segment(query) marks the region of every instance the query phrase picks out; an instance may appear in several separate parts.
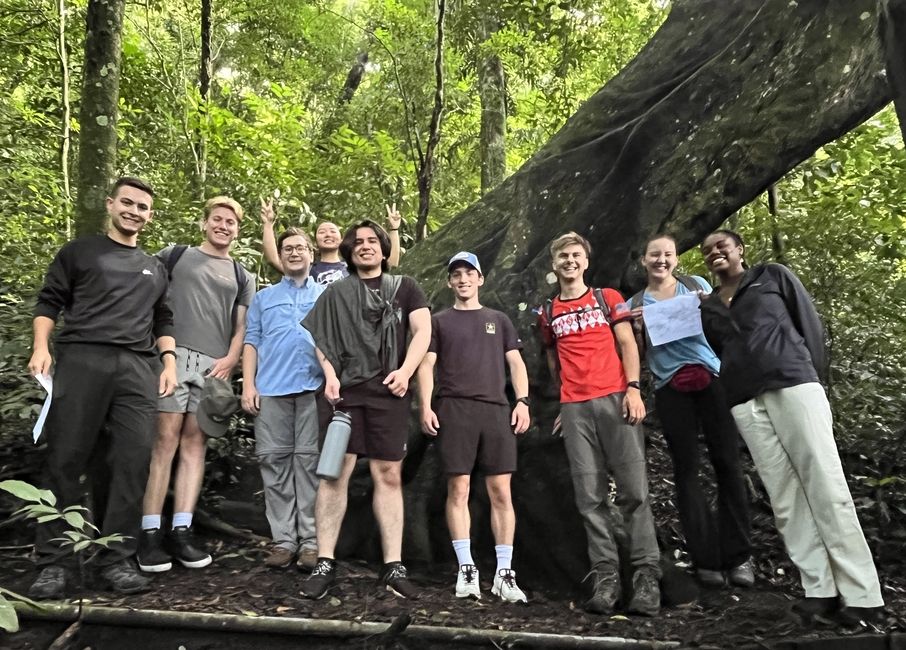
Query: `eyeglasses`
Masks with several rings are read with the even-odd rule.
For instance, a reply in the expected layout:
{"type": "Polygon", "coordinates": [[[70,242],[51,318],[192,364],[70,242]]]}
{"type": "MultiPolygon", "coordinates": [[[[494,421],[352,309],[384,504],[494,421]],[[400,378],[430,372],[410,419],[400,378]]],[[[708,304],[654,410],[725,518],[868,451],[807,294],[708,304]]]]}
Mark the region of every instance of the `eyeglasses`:
{"type": "Polygon", "coordinates": [[[311,250],[308,245],[297,245],[293,246],[291,245],[287,245],[282,247],[282,252],[288,255],[294,253],[303,253],[311,250]]]}

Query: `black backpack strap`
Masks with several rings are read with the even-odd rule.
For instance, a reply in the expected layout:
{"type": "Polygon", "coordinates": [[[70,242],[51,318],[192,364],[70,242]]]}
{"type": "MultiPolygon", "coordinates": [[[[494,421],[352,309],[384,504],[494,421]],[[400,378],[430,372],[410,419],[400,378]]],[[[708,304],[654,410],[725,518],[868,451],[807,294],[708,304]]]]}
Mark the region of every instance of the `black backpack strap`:
{"type": "Polygon", "coordinates": [[[172,272],[176,264],[188,248],[186,245],[175,245],[171,250],[165,262],[169,280],[172,278],[172,272]]]}
{"type": "Polygon", "coordinates": [[[593,288],[592,292],[598,306],[602,312],[608,325],[612,326],[613,324],[609,307],[606,302],[603,296],[603,290],[600,288],[593,288]]]}
{"type": "Polygon", "coordinates": [[[630,309],[634,310],[644,306],[644,290],[642,290],[633,295],[630,300],[630,309]]]}
{"type": "Polygon", "coordinates": [[[233,259],[234,271],[237,284],[237,294],[233,304],[231,315],[232,330],[235,332],[239,302],[248,284],[248,277],[243,267],[237,260],[233,259]]]}
{"type": "Polygon", "coordinates": [[[691,292],[703,291],[704,287],[692,276],[686,275],[678,275],[677,279],[685,288],[691,292]]]}

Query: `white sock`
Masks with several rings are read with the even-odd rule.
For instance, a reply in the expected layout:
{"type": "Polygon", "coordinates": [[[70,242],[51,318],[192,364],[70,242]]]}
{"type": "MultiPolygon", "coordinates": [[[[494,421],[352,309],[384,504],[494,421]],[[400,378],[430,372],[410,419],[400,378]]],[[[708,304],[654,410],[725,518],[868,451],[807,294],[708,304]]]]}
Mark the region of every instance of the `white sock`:
{"type": "Polygon", "coordinates": [[[497,560],[497,573],[504,569],[511,569],[511,566],[513,554],[513,545],[496,545],[495,549],[497,560]]]}
{"type": "Polygon", "coordinates": [[[142,517],[141,526],[142,530],[146,530],[159,529],[161,526],[161,514],[156,514],[154,515],[143,515],[142,517]]]}
{"type": "Polygon", "coordinates": [[[471,553],[471,539],[460,539],[458,540],[452,540],[453,547],[456,554],[457,560],[460,566],[467,565],[475,565],[471,553]]]}
{"type": "Polygon", "coordinates": [[[189,512],[178,512],[174,513],[172,523],[172,528],[181,527],[181,526],[190,527],[192,523],[193,517],[193,513],[189,512]]]}

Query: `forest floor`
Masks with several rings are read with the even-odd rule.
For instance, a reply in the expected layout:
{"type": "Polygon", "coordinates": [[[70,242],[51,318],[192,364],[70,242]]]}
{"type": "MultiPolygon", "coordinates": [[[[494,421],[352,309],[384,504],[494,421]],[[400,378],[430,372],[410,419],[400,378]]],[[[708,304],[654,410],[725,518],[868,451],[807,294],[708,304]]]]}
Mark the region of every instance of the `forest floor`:
{"type": "MultiPolygon", "coordinates": [[[[887,608],[883,619],[875,624],[853,630],[831,627],[805,627],[787,614],[790,606],[801,594],[795,570],[787,559],[767,508],[754,504],[753,533],[757,582],[754,588],[699,589],[697,599],[685,605],[664,607],[660,615],[652,618],[619,615],[601,616],[585,613],[580,607],[585,593],[578,584],[573,592],[556,593],[532,581],[531,575],[520,575],[518,580],[530,599],[527,605],[502,603],[490,594],[490,573],[482,575],[482,601],[462,600],[453,597],[454,567],[410,568],[410,576],[423,590],[418,601],[405,601],[395,597],[377,584],[377,566],[355,561],[341,562],[340,578],[335,588],[323,600],[311,601],[300,596],[300,585],[305,576],[294,567],[277,571],[262,566],[266,546],[199,530],[198,534],[214,557],[213,565],[199,571],[176,566],[172,571],[155,576],[151,592],[125,597],[87,587],[82,594],[92,605],[189,612],[206,612],[239,615],[387,622],[409,613],[412,624],[494,630],[583,635],[679,642],[682,647],[776,647],[790,639],[824,639],[861,634],[906,632],[906,554],[902,554],[902,530],[877,522],[873,493],[856,481],[852,486],[865,531],[878,561],[887,608]]],[[[0,526],[0,586],[24,594],[36,574],[30,559],[32,534],[26,524],[0,526]]],[[[656,443],[648,450],[655,516],[663,530],[678,531],[672,497],[669,460],[656,443]]],[[[0,447],[0,478],[22,477],[24,465],[33,465],[37,454],[20,454],[5,446],[0,447]]],[[[5,635],[0,631],[0,647],[43,648],[48,645],[28,635],[5,635]]],[[[673,573],[690,583],[681,552],[676,554],[680,569],[673,573]]]]}

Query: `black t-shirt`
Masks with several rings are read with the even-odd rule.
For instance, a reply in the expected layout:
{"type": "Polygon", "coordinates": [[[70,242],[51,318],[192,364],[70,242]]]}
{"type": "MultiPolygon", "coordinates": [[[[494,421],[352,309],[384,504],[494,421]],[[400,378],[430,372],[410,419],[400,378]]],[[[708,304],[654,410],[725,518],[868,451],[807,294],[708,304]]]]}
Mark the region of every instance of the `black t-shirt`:
{"type": "MultiPolygon", "coordinates": [[[[430,307],[423,292],[414,279],[408,276],[402,276],[400,284],[393,300],[393,307],[401,309],[401,322],[397,329],[398,366],[401,366],[406,356],[409,330],[409,316],[412,311],[430,307]]],[[[367,288],[376,293],[380,294],[381,276],[372,278],[361,279],[367,288]]]]}
{"type": "Polygon", "coordinates": [[[507,404],[505,389],[506,380],[505,355],[509,350],[522,350],[522,343],[509,317],[498,311],[483,307],[476,310],[447,309],[432,316],[432,333],[429,351],[437,354],[437,397],[467,398],[494,403],[507,404]]]}
{"type": "Polygon", "coordinates": [[[116,345],[141,353],[152,354],[156,349],[156,337],[173,335],[173,315],[167,299],[168,281],[167,272],[162,262],[139,248],[118,243],[104,235],[84,237],[70,242],[61,248],[48,269],[43,287],[38,296],[34,316],[45,316],[55,321],[62,311],[65,323],[56,338],[56,343],[87,343],[116,345]]]}

